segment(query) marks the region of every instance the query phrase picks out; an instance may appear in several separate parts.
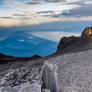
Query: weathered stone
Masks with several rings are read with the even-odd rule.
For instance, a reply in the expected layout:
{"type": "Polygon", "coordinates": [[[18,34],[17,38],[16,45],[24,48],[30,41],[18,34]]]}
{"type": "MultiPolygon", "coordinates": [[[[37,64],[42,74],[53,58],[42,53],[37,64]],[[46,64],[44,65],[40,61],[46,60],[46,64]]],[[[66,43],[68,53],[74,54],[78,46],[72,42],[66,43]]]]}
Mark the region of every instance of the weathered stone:
{"type": "Polygon", "coordinates": [[[57,57],[47,60],[44,65],[43,70],[43,77],[42,75],[43,81],[43,86],[41,87],[48,89],[52,90],[50,91],[53,92],[92,92],[92,50],[86,50],[88,51],[74,53],[70,54],[57,57]]]}
{"type": "Polygon", "coordinates": [[[0,90],[0,92],[17,92],[11,87],[1,87],[0,90]]]}
{"type": "Polygon", "coordinates": [[[50,90],[48,89],[42,89],[42,92],[50,92],[50,90]]]}
{"type": "MultiPolygon", "coordinates": [[[[0,92],[20,92],[20,90],[24,90],[23,92],[27,89],[24,87],[28,87],[28,89],[29,89],[29,85],[31,89],[29,90],[35,90],[35,91],[30,91],[32,92],[36,92],[36,90],[41,89],[40,84],[42,83],[41,78],[42,71],[41,71],[43,63],[41,63],[43,62],[39,60],[37,61],[33,60],[35,61],[21,62],[23,63],[17,62],[9,62],[8,64],[4,64],[0,65],[0,92]],[[38,86],[39,84],[40,86],[38,86]]],[[[37,92],[41,92],[39,91],[38,91],[37,92]]]]}
{"type": "Polygon", "coordinates": [[[19,92],[41,92],[41,85],[39,84],[35,84],[37,83],[29,85],[22,86],[22,87],[19,92]]]}

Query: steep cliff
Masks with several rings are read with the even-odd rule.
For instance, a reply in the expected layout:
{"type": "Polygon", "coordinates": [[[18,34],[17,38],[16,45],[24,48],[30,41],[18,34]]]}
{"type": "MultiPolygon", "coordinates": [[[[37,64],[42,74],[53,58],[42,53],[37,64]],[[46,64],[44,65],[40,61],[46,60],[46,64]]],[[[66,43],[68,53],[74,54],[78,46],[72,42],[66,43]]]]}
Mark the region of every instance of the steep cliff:
{"type": "Polygon", "coordinates": [[[86,27],[88,28],[85,28],[80,37],[70,36],[72,37],[65,37],[61,38],[61,39],[57,48],[56,54],[60,54],[69,53],[83,51],[83,50],[92,49],[92,28],[90,27],[86,27]]]}

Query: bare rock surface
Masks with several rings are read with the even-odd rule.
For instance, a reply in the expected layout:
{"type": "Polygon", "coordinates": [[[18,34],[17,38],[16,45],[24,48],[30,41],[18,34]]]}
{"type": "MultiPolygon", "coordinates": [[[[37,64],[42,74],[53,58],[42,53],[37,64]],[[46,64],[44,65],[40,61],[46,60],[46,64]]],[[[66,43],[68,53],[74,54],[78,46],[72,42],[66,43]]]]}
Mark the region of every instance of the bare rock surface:
{"type": "Polygon", "coordinates": [[[88,27],[86,28],[85,28],[81,35],[81,38],[85,40],[92,40],[92,27],[88,27]]]}
{"type": "Polygon", "coordinates": [[[86,50],[88,51],[84,51],[70,54],[64,55],[50,59],[46,61],[43,67],[43,73],[42,77],[43,81],[43,88],[50,89],[51,92],[92,92],[92,50],[86,50]]]}
{"type": "Polygon", "coordinates": [[[82,32],[80,37],[71,36],[69,37],[65,37],[61,38],[61,39],[57,48],[56,54],[60,54],[58,55],[62,54],[73,53],[86,50],[91,49],[92,49],[92,27],[89,27],[85,28],[83,32],[82,32]]]}
{"type": "Polygon", "coordinates": [[[42,85],[41,76],[43,63],[44,62],[39,59],[37,60],[30,61],[18,62],[13,61],[15,62],[9,62],[6,64],[1,64],[0,67],[0,92],[41,92],[41,83],[42,85]]]}
{"type": "Polygon", "coordinates": [[[22,86],[22,88],[18,91],[21,92],[41,92],[41,85],[36,83],[30,85],[29,84],[24,86],[22,86]]]}
{"type": "Polygon", "coordinates": [[[42,92],[50,92],[50,89],[43,89],[42,92]]]}

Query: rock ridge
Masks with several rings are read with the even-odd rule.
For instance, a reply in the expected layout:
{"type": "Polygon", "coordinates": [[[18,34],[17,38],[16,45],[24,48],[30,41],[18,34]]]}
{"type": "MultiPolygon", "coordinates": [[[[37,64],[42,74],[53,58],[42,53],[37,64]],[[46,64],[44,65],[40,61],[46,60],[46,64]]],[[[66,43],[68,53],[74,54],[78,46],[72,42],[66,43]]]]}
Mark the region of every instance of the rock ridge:
{"type": "Polygon", "coordinates": [[[80,37],[71,36],[69,37],[65,37],[61,38],[61,39],[57,48],[56,54],[60,54],[71,53],[82,51],[90,49],[92,49],[92,27],[86,27],[82,33],[80,37]]]}

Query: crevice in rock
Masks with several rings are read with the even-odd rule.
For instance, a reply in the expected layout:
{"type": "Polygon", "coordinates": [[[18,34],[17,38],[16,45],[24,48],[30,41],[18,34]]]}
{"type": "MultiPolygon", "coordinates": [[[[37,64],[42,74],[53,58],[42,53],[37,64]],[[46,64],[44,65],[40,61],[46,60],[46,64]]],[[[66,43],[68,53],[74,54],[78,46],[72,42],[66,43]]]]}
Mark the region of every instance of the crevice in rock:
{"type": "MultiPolygon", "coordinates": [[[[42,89],[41,87],[42,90],[45,89],[49,89],[50,91],[51,92],[57,92],[56,89],[56,84],[55,75],[55,71],[54,70],[56,69],[52,68],[54,67],[47,64],[45,64],[43,68],[42,77],[43,84],[42,85],[42,89]]],[[[42,92],[43,92],[44,91],[42,91],[42,92]]],[[[47,92],[48,92],[48,91],[47,90],[47,92]]]]}

